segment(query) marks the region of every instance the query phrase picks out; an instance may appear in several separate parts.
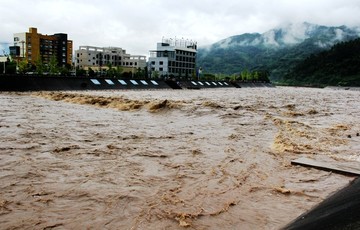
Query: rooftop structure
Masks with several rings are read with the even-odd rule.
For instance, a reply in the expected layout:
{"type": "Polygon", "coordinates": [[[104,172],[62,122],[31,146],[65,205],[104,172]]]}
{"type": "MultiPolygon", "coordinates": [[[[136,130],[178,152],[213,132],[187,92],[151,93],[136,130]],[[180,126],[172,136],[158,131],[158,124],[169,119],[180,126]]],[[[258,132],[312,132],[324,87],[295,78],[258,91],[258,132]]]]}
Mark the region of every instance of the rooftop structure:
{"type": "Polygon", "coordinates": [[[75,51],[75,65],[79,68],[87,70],[90,68],[96,70],[104,68],[109,68],[109,66],[114,67],[121,67],[133,71],[132,69],[142,68],[146,68],[146,56],[136,55],[131,55],[126,53],[126,50],[118,47],[104,47],[84,46],[80,46],[78,50],[75,51]]]}
{"type": "Polygon", "coordinates": [[[172,76],[181,78],[184,77],[189,77],[194,74],[195,70],[195,66],[197,49],[197,42],[191,40],[179,39],[167,39],[163,38],[161,43],[157,43],[157,49],[150,51],[150,56],[149,60],[148,69],[150,74],[158,73],[163,76],[172,76]]]}

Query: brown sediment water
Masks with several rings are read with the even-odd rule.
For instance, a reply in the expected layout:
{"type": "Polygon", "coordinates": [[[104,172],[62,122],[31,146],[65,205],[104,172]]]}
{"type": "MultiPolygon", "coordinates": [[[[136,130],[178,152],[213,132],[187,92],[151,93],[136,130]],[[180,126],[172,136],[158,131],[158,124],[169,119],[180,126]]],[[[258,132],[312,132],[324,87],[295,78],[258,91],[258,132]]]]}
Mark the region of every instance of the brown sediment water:
{"type": "Polygon", "coordinates": [[[1,229],[84,229],[279,229],[351,181],[354,177],[298,166],[291,165],[290,161],[300,157],[346,162],[353,164],[360,164],[360,139],[356,134],[360,132],[360,104],[358,91],[278,87],[270,88],[187,90],[52,92],[12,93],[0,93],[0,223],[1,229]]]}

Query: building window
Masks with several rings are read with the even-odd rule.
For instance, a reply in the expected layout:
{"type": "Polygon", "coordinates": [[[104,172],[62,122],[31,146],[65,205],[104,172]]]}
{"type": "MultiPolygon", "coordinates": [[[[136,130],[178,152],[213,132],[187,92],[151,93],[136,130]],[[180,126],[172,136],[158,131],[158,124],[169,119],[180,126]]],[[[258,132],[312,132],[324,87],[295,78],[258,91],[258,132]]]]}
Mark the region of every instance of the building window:
{"type": "Polygon", "coordinates": [[[159,71],[163,71],[163,68],[161,67],[160,66],[159,71]]]}
{"type": "Polygon", "coordinates": [[[155,61],[153,61],[152,60],[151,65],[155,65],[155,61]]]}
{"type": "Polygon", "coordinates": [[[160,60],[159,65],[163,65],[163,61],[161,61],[160,60]]]}

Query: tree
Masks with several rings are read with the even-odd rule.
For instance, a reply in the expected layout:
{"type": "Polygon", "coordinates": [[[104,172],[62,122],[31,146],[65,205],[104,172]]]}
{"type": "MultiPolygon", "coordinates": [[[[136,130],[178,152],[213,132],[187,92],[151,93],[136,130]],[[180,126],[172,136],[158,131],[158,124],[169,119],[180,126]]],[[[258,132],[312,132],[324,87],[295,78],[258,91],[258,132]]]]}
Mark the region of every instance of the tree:
{"type": "Polygon", "coordinates": [[[144,78],[146,76],[145,73],[145,69],[146,68],[142,69],[140,67],[136,69],[135,77],[139,79],[142,78],[144,78]]]}
{"type": "Polygon", "coordinates": [[[77,65],[75,72],[76,70],[76,76],[86,76],[86,70],[85,70],[81,68],[81,70],[77,65]]]}
{"type": "Polygon", "coordinates": [[[59,71],[61,76],[69,76],[70,74],[70,72],[68,68],[64,67],[60,67],[59,71]]]}
{"type": "Polygon", "coordinates": [[[55,75],[55,74],[59,73],[58,63],[56,57],[53,55],[52,55],[49,62],[49,72],[51,75],[55,75]]]}
{"type": "Polygon", "coordinates": [[[12,61],[8,56],[6,61],[1,63],[0,66],[0,74],[4,74],[2,73],[8,74],[12,74],[16,73],[16,62],[12,61]]]}
{"type": "Polygon", "coordinates": [[[95,76],[95,73],[93,69],[89,67],[88,71],[88,75],[91,77],[95,76]]]}
{"type": "Polygon", "coordinates": [[[152,78],[157,79],[159,76],[159,72],[157,71],[153,71],[152,74],[152,78]]]}
{"type": "Polygon", "coordinates": [[[9,74],[15,74],[16,72],[16,62],[12,61],[8,61],[6,65],[6,73],[9,74]]]}
{"type": "Polygon", "coordinates": [[[241,72],[240,77],[241,75],[241,80],[246,81],[244,80],[248,80],[248,78],[249,72],[246,70],[245,70],[241,72]]]}
{"type": "Polygon", "coordinates": [[[41,57],[40,57],[36,60],[35,64],[36,72],[38,75],[43,75],[44,72],[46,68],[42,61],[41,57]]]}
{"type": "Polygon", "coordinates": [[[116,68],[115,75],[117,78],[121,78],[123,70],[124,69],[120,66],[117,66],[116,68]]]}
{"type": "Polygon", "coordinates": [[[132,77],[132,72],[125,72],[123,73],[122,74],[123,78],[127,79],[131,79],[132,77]]]}
{"type": "Polygon", "coordinates": [[[28,63],[26,59],[24,59],[20,61],[18,65],[18,70],[20,74],[24,74],[29,71],[29,68],[28,63]]]}
{"type": "Polygon", "coordinates": [[[109,62],[106,64],[108,68],[108,70],[107,70],[105,75],[108,77],[114,77],[115,73],[115,71],[112,67],[112,64],[109,62]]]}
{"type": "Polygon", "coordinates": [[[253,80],[258,81],[259,79],[259,75],[258,71],[254,71],[253,74],[253,80]]]}

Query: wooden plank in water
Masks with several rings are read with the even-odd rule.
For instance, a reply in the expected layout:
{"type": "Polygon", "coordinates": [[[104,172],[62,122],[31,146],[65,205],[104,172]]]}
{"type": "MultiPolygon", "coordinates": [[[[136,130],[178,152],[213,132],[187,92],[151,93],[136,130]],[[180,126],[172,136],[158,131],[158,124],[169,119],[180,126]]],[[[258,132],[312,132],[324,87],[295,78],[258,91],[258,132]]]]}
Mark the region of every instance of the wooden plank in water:
{"type": "Polygon", "coordinates": [[[297,165],[307,166],[316,168],[328,171],[332,171],[337,173],[346,174],[360,175],[360,163],[358,167],[355,167],[352,165],[341,162],[324,162],[311,159],[307,158],[300,158],[295,160],[291,161],[292,164],[297,165]]]}

